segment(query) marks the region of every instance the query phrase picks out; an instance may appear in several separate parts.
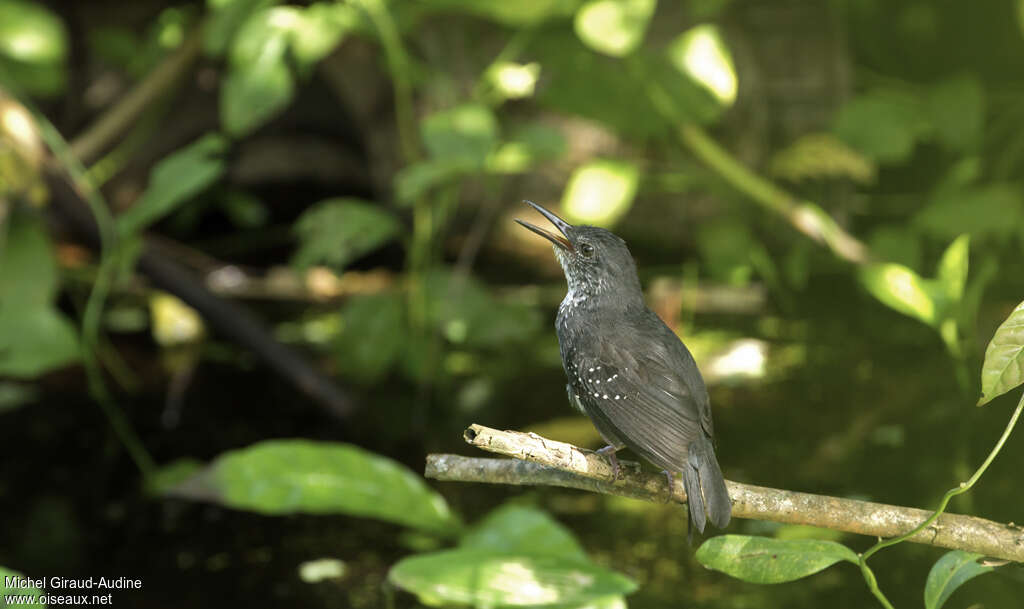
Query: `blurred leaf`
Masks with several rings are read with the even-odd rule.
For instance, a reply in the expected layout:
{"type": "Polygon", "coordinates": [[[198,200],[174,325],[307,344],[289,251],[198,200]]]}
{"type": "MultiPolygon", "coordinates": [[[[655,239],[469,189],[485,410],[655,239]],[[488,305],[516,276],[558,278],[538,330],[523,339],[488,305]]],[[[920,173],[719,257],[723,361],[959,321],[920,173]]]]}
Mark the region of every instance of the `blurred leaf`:
{"type": "Polygon", "coordinates": [[[859,269],[859,279],[869,292],[884,304],[901,313],[918,319],[929,325],[935,326],[940,320],[939,315],[940,304],[935,296],[938,290],[933,281],[924,279],[911,269],[902,265],[893,263],[876,263],[863,266],[859,269]]]}
{"type": "Polygon", "coordinates": [[[988,344],[981,373],[982,396],[977,403],[980,406],[1024,383],[1024,302],[1022,302],[999,327],[988,344]]]}
{"type": "Polygon", "coordinates": [[[0,599],[5,599],[4,606],[21,607],[46,607],[45,603],[30,602],[24,603],[14,603],[12,597],[19,595],[31,596],[37,598],[41,596],[42,592],[38,589],[34,587],[18,587],[13,585],[7,586],[8,582],[15,583],[25,576],[18,572],[0,566],[0,599]]]}
{"type": "Polygon", "coordinates": [[[888,225],[883,225],[873,231],[868,240],[869,250],[883,260],[899,263],[910,268],[919,268],[922,260],[922,248],[920,236],[915,232],[904,227],[888,225]]]}
{"type": "Polygon", "coordinates": [[[1024,204],[1019,187],[1015,185],[997,183],[979,187],[953,188],[937,192],[926,206],[914,217],[914,224],[931,236],[942,239],[953,239],[966,232],[978,239],[989,238],[1004,239],[1018,231],[1024,218],[1024,204]]]}
{"type": "Polygon", "coordinates": [[[341,311],[344,328],[336,344],[337,361],[340,368],[345,374],[367,383],[375,381],[387,372],[401,352],[406,341],[406,331],[403,301],[395,294],[376,294],[354,297],[347,301],[341,311]]]}
{"type": "Polygon", "coordinates": [[[415,162],[407,165],[397,172],[394,179],[395,195],[398,202],[404,205],[410,205],[417,199],[435,188],[448,184],[479,169],[479,163],[475,160],[471,161],[466,159],[441,159],[415,162]]]}
{"type": "Polygon", "coordinates": [[[629,54],[642,42],[648,24],[656,6],[656,0],[590,0],[577,11],[574,23],[576,32],[582,41],[593,50],[615,57],[621,57],[629,54]]]}
{"type": "Polygon", "coordinates": [[[509,554],[471,549],[457,549],[405,558],[392,568],[388,576],[390,582],[415,594],[426,604],[461,603],[480,607],[509,606],[572,606],[597,600],[611,595],[628,594],[636,589],[636,584],[624,576],[581,560],[552,556],[536,556],[509,554]]]}
{"type": "Polygon", "coordinates": [[[432,11],[445,11],[458,12],[480,16],[510,26],[532,26],[552,19],[571,16],[582,0],[518,0],[514,2],[495,2],[491,0],[420,0],[423,8],[432,11]]]}
{"type": "Polygon", "coordinates": [[[38,399],[39,391],[37,387],[33,385],[4,381],[0,381],[0,414],[5,412],[12,411],[28,403],[38,399]]]}
{"type": "Polygon", "coordinates": [[[340,270],[351,262],[391,241],[400,233],[401,227],[397,218],[377,205],[356,198],[335,198],[321,201],[305,211],[293,225],[301,244],[292,259],[292,263],[300,268],[306,268],[315,264],[326,264],[340,270]]]}
{"type": "Polygon", "coordinates": [[[588,559],[583,549],[570,531],[542,510],[510,504],[505,504],[491,512],[464,535],[459,544],[459,549],[475,549],[485,551],[534,555],[555,556],[581,560],[588,559]]]}
{"type": "Polygon", "coordinates": [[[899,163],[908,159],[918,138],[927,130],[928,125],[924,119],[920,104],[915,98],[905,93],[887,90],[876,90],[853,98],[840,109],[836,118],[834,130],[839,138],[856,150],[881,163],[899,163]]]}
{"type": "Polygon", "coordinates": [[[149,184],[146,190],[129,210],[118,217],[117,222],[120,234],[125,236],[142,231],[203,191],[219,179],[225,170],[224,154],[228,146],[228,140],[218,133],[208,133],[186,146],[165,157],[151,169],[149,184]]]}
{"type": "Polygon", "coordinates": [[[291,29],[291,46],[292,54],[301,68],[309,68],[333,50],[341,41],[344,35],[359,25],[359,16],[355,7],[351,5],[332,2],[316,2],[304,9],[291,29]]]}
{"type": "Polygon", "coordinates": [[[302,18],[297,7],[275,7],[258,12],[244,22],[232,46],[229,72],[223,83],[220,99],[220,113],[222,126],[229,135],[239,137],[247,134],[274,116],[289,104],[294,94],[294,80],[286,60],[291,25],[302,18]]]}
{"type": "Polygon", "coordinates": [[[280,0],[207,0],[210,17],[204,28],[204,48],[207,54],[213,56],[219,56],[223,55],[246,20],[255,13],[279,3],[280,0]]]}
{"type": "Polygon", "coordinates": [[[33,95],[50,96],[61,92],[65,83],[65,62],[68,50],[67,34],[61,20],[49,10],[38,3],[21,0],[0,0],[0,71],[13,80],[18,87],[33,95]]]}
{"type": "Polygon", "coordinates": [[[234,225],[240,228],[256,228],[266,225],[269,214],[267,208],[259,198],[245,192],[237,190],[227,190],[220,199],[221,207],[234,225]]]}
{"type": "Polygon", "coordinates": [[[497,144],[498,136],[498,123],[490,109],[485,106],[477,104],[468,104],[430,115],[421,122],[421,134],[425,145],[433,158],[470,164],[476,167],[482,167],[486,158],[497,144]]]}
{"type": "Polygon", "coordinates": [[[709,24],[703,24],[691,28],[673,40],[667,50],[670,60],[677,69],[712,93],[719,103],[727,107],[734,103],[738,88],[736,72],[729,49],[716,26],[709,24]]]}
{"type": "Polygon", "coordinates": [[[696,559],[707,567],[720,571],[744,581],[763,584],[788,582],[814,574],[843,559],[856,565],[858,561],[856,554],[847,547],[836,542],[813,540],[786,540],[738,535],[723,535],[706,540],[696,552],[696,559]]]}
{"type": "Polygon", "coordinates": [[[926,609],[940,609],[952,593],[969,580],[982,574],[992,571],[993,567],[980,565],[977,561],[982,555],[965,552],[961,550],[954,550],[947,553],[937,561],[930,571],[926,583],[924,591],[924,601],[926,609]]]}
{"type": "Polygon", "coordinates": [[[504,143],[490,155],[486,163],[486,170],[497,173],[517,173],[525,171],[536,164],[561,158],[566,154],[567,143],[559,130],[540,124],[529,124],[524,127],[514,131],[504,143]]]}
{"type": "Polygon", "coordinates": [[[197,311],[173,295],[162,291],[154,291],[149,298],[149,304],[151,323],[151,330],[154,340],[162,347],[166,348],[198,341],[205,335],[205,327],[202,319],[197,311]]]}
{"type": "Polygon", "coordinates": [[[971,75],[961,75],[943,81],[932,87],[925,100],[925,108],[937,139],[951,150],[959,152],[973,150],[980,143],[983,131],[985,116],[985,92],[977,78],[971,75]]]}
{"type": "Polygon", "coordinates": [[[939,262],[937,272],[937,279],[944,288],[950,300],[957,303],[962,299],[967,280],[969,264],[969,248],[970,236],[965,234],[959,237],[947,248],[939,262]]]}
{"type": "Polygon", "coordinates": [[[639,172],[636,166],[628,162],[609,160],[596,160],[577,168],[570,177],[562,197],[562,207],[566,214],[566,219],[571,222],[607,227],[613,226],[631,207],[638,187],[639,172]]]}
{"type": "Polygon", "coordinates": [[[424,287],[428,308],[427,315],[430,322],[452,343],[480,347],[492,347],[531,340],[539,328],[541,320],[535,308],[522,304],[497,303],[481,282],[472,276],[457,275],[437,268],[424,276],[424,287]]]}
{"type": "Polygon", "coordinates": [[[812,133],[803,136],[773,156],[769,171],[774,176],[794,182],[800,182],[813,179],[834,179],[845,178],[859,184],[872,184],[876,176],[876,167],[872,161],[846,145],[833,134],[825,133],[812,133]]]}
{"type": "Polygon", "coordinates": [[[697,246],[701,256],[701,262],[708,270],[712,278],[734,285],[744,285],[749,282],[752,270],[751,259],[753,247],[757,242],[749,227],[743,222],[733,219],[723,219],[700,224],[697,230],[697,246]]]}
{"type": "Polygon", "coordinates": [[[159,467],[144,480],[145,492],[151,496],[158,496],[166,494],[193,476],[203,468],[203,462],[193,458],[181,458],[159,467]]]}
{"type": "Polygon", "coordinates": [[[30,378],[74,362],[80,357],[77,330],[52,304],[57,288],[57,267],[51,244],[41,221],[27,211],[9,215],[6,239],[0,241],[0,341],[0,375],[22,378],[30,378]]]}
{"type": "Polygon", "coordinates": [[[420,477],[399,463],[350,444],[316,442],[297,439],[265,441],[220,455],[202,472],[169,492],[174,495],[215,501],[228,507],[269,515],[304,514],[342,514],[374,518],[433,533],[447,535],[457,533],[461,526],[458,517],[452,513],[443,498],[427,486],[420,477]]]}
{"type": "Polygon", "coordinates": [[[507,61],[499,61],[489,67],[485,76],[490,85],[498,95],[500,100],[528,98],[533,95],[536,83],[541,71],[540,64],[533,62],[524,64],[507,61]]]}

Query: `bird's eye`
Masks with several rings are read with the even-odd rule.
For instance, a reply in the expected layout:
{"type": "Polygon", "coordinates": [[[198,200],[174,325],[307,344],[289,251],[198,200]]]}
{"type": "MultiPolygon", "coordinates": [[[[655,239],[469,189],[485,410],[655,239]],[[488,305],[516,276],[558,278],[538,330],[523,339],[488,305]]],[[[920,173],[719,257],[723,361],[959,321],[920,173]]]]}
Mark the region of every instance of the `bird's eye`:
{"type": "Polygon", "coordinates": [[[593,256],[594,250],[593,246],[588,243],[581,243],[578,248],[580,252],[584,257],[589,258],[593,256]]]}

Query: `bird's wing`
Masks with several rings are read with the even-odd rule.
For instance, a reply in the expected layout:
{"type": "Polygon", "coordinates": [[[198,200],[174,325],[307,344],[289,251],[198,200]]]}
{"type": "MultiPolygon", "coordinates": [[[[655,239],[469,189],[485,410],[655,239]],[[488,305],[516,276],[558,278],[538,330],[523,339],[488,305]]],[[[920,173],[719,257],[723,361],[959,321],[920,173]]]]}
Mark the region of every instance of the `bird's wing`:
{"type": "Polygon", "coordinates": [[[657,340],[626,341],[596,340],[576,358],[576,370],[570,371],[570,380],[578,397],[597,425],[611,428],[626,445],[652,463],[671,471],[681,471],[687,461],[687,446],[699,434],[710,433],[710,412],[704,387],[691,357],[676,337],[672,334],[669,340],[662,336],[650,337],[657,340]],[[643,345],[643,349],[630,350],[619,345],[623,343],[643,345]],[[687,363],[680,350],[685,353],[693,369],[687,369],[687,363]]]}

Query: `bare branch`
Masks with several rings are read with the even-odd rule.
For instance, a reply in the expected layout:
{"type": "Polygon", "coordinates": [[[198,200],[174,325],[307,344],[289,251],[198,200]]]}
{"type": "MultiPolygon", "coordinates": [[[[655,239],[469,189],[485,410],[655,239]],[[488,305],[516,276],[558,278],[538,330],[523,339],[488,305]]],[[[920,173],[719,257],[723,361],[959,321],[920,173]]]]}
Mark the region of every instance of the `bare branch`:
{"type": "MultiPolygon", "coordinates": [[[[628,467],[625,461],[620,479],[614,482],[608,460],[594,452],[529,433],[497,430],[473,424],[464,434],[467,442],[484,450],[514,457],[516,460],[471,458],[452,455],[428,455],[426,477],[439,480],[524,485],[547,485],[629,497],[654,502],[687,501],[681,484],[675,484],[671,498],[664,475],[643,472],[634,464],[628,467]]],[[[727,481],[735,517],[814,526],[874,537],[893,537],[910,531],[933,513],[927,510],[769,488],[727,481]]],[[[1024,562],[1024,527],[963,515],[943,514],[933,525],[908,540],[912,542],[967,551],[1017,562],[1024,562]]]]}

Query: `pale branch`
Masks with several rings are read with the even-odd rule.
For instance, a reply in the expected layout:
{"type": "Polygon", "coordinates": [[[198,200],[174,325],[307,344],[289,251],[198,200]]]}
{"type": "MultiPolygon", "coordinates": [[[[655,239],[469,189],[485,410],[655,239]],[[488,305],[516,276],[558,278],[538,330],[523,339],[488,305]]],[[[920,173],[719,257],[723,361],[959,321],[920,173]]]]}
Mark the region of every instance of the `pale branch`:
{"type": "MultiPolygon", "coordinates": [[[[523,485],[544,485],[578,489],[651,501],[687,501],[682,484],[673,484],[671,497],[665,475],[644,472],[636,465],[624,461],[619,480],[613,480],[612,468],[606,458],[591,451],[529,433],[497,430],[473,424],[465,433],[466,442],[487,451],[510,456],[515,460],[473,458],[451,455],[428,455],[426,477],[438,480],[523,485]]],[[[880,538],[893,537],[908,532],[928,518],[933,511],[763,487],[727,481],[734,517],[814,526],[880,538]]],[[[913,542],[966,551],[1017,562],[1024,562],[1024,527],[963,515],[943,514],[932,525],[908,539],[913,542]]]]}

